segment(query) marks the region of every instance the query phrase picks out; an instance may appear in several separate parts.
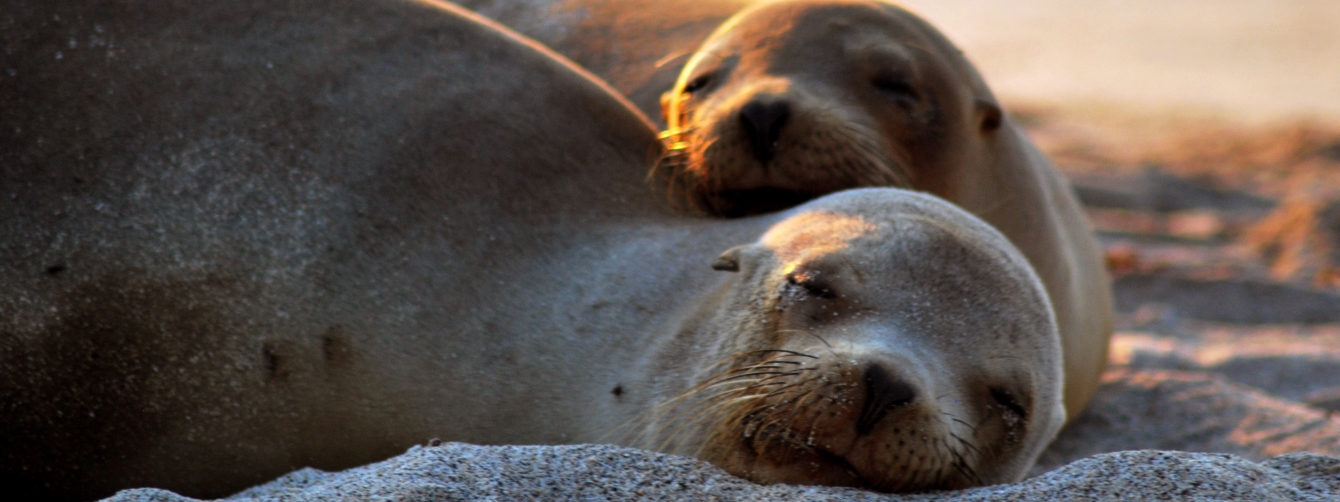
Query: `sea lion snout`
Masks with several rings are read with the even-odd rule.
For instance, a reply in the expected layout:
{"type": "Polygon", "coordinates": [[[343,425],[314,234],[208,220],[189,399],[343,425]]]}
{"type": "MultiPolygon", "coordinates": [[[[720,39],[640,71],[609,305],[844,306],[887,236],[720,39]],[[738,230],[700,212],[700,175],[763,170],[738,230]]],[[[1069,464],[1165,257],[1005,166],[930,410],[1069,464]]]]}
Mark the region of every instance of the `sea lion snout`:
{"type": "Polygon", "coordinates": [[[773,96],[756,96],[741,108],[738,114],[743,132],[748,140],[755,159],[766,165],[776,154],[780,137],[791,115],[791,106],[788,100],[773,96]]]}
{"type": "Polygon", "coordinates": [[[912,403],[921,394],[906,379],[900,378],[878,363],[867,364],[864,374],[865,395],[861,413],[856,423],[856,433],[861,436],[869,435],[890,409],[912,403]]]}
{"type": "Polygon", "coordinates": [[[910,417],[922,416],[929,421],[941,413],[938,403],[926,396],[957,392],[945,388],[944,382],[936,382],[923,363],[895,351],[875,350],[858,344],[847,349],[839,348],[847,342],[834,338],[837,349],[817,348],[809,353],[819,356],[815,362],[818,392],[825,393],[827,398],[822,405],[830,408],[823,416],[823,428],[844,444],[855,444],[865,440],[880,442],[879,436],[897,427],[892,422],[907,423],[910,417]]]}
{"type": "Polygon", "coordinates": [[[768,358],[768,362],[755,366],[751,373],[768,375],[761,385],[769,392],[757,394],[751,405],[739,408],[728,423],[741,431],[739,448],[719,451],[715,460],[732,472],[738,472],[762,483],[840,484],[884,491],[917,491],[933,487],[956,487],[980,484],[979,464],[984,460],[980,446],[992,440],[975,432],[976,410],[984,409],[986,401],[973,402],[973,393],[949,388],[910,358],[856,346],[844,349],[840,341],[835,348],[823,346],[792,352],[804,356],[780,355],[768,358]]]}

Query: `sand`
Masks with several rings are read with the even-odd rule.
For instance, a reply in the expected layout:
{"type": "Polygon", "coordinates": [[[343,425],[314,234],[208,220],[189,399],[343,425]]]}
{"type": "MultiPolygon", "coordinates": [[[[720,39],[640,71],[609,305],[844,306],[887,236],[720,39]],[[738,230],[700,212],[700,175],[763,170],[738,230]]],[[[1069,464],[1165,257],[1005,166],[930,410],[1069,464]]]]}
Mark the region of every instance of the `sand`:
{"type": "Polygon", "coordinates": [[[1340,117],[1340,14],[1340,3],[1332,0],[1178,0],[900,0],[944,31],[981,69],[992,89],[1009,105],[1040,103],[1068,106],[1082,105],[1164,112],[1171,110],[1258,122],[1309,116],[1340,117]]]}
{"type": "MultiPolygon", "coordinates": [[[[730,476],[712,466],[691,459],[610,446],[480,446],[452,443],[434,447],[415,447],[402,455],[377,464],[336,473],[302,470],[237,495],[229,500],[649,500],[821,500],[844,501],[1130,500],[1193,500],[1322,501],[1340,497],[1340,459],[1307,454],[1286,455],[1258,463],[1237,456],[1155,451],[1132,451],[1094,456],[1020,483],[949,492],[909,495],[878,494],[843,488],[776,485],[763,487],[730,476]]],[[[192,500],[159,489],[126,490],[108,500],[123,502],[182,502],[192,500]]]]}

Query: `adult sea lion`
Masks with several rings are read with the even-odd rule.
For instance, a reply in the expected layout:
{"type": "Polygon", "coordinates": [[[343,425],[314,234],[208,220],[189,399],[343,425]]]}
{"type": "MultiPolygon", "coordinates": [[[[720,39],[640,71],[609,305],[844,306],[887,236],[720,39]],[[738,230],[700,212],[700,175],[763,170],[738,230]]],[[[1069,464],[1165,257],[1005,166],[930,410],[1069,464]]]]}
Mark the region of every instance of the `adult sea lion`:
{"type": "Polygon", "coordinates": [[[647,114],[665,116],[670,153],[657,171],[690,203],[710,214],[735,216],[785,208],[827,193],[858,186],[898,186],[928,191],[950,200],[996,226],[1022,250],[1046,284],[1058,317],[1066,354],[1066,404],[1071,417],[1077,416],[1098,386],[1113,325],[1110,284],[1095,241],[1068,184],[1000,106],[976,70],[948,40],[928,23],[894,4],[872,0],[802,0],[717,2],[713,0],[466,0],[462,3],[540,40],[605,78],[647,114]],[[683,65],[678,81],[671,87],[665,76],[683,65]],[[652,96],[669,89],[659,105],[652,96]]]}
{"type": "Polygon", "coordinates": [[[433,437],[486,444],[614,441],[709,458],[734,473],[765,482],[844,484],[886,490],[950,488],[1018,479],[1060,426],[1060,345],[1046,294],[1022,257],[990,226],[931,196],[891,189],[846,191],[779,214],[730,220],[685,216],[648,188],[639,167],[658,140],[652,127],[599,83],[544,50],[448,4],[399,0],[81,1],[17,1],[0,21],[0,90],[7,119],[0,149],[0,354],[0,482],[11,496],[47,499],[99,497],[128,486],[159,486],[197,497],[218,497],[302,466],[334,470],[381,459],[433,437]]]}

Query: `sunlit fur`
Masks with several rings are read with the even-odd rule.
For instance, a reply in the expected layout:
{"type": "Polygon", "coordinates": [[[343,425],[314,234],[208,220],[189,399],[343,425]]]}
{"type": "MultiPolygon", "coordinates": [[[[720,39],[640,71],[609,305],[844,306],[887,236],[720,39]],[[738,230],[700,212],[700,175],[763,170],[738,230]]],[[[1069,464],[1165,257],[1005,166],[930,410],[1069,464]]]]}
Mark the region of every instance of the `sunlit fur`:
{"type": "Polygon", "coordinates": [[[892,145],[878,128],[830,103],[814,99],[806,101],[811,105],[793,118],[780,143],[784,146],[783,154],[768,164],[761,164],[751,157],[739,131],[738,122],[730,117],[735,111],[734,107],[696,108],[676,107],[682,114],[670,123],[695,125],[665,130],[661,135],[666,150],[653,172],[667,180],[672,194],[707,212],[719,214],[732,212],[734,192],[756,189],[775,188],[796,192],[796,202],[848,187],[867,186],[911,187],[910,161],[903,150],[892,145]]]}

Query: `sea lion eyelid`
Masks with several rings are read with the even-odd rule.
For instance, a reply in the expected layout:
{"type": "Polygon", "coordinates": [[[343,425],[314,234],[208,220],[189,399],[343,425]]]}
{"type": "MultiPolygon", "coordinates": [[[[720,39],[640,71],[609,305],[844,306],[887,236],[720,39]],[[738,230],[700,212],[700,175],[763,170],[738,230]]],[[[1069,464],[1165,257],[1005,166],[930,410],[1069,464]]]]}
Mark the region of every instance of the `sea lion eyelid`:
{"type": "Polygon", "coordinates": [[[884,93],[891,94],[903,99],[916,99],[917,95],[916,89],[908,79],[892,76],[876,76],[871,80],[871,84],[877,89],[884,93]]]}
{"type": "Polygon", "coordinates": [[[786,276],[786,280],[788,284],[802,288],[808,293],[814,296],[824,299],[831,299],[837,296],[830,286],[824,281],[817,279],[817,274],[813,272],[797,271],[791,273],[786,276]]]}
{"type": "Polygon", "coordinates": [[[687,82],[681,92],[688,94],[692,94],[708,86],[712,81],[716,71],[711,71],[697,76],[687,82]]]}
{"type": "Polygon", "coordinates": [[[988,390],[994,402],[1005,409],[1015,414],[1021,419],[1027,420],[1029,415],[1028,411],[1020,401],[1017,395],[1007,390],[997,387],[993,387],[988,390]]]}

